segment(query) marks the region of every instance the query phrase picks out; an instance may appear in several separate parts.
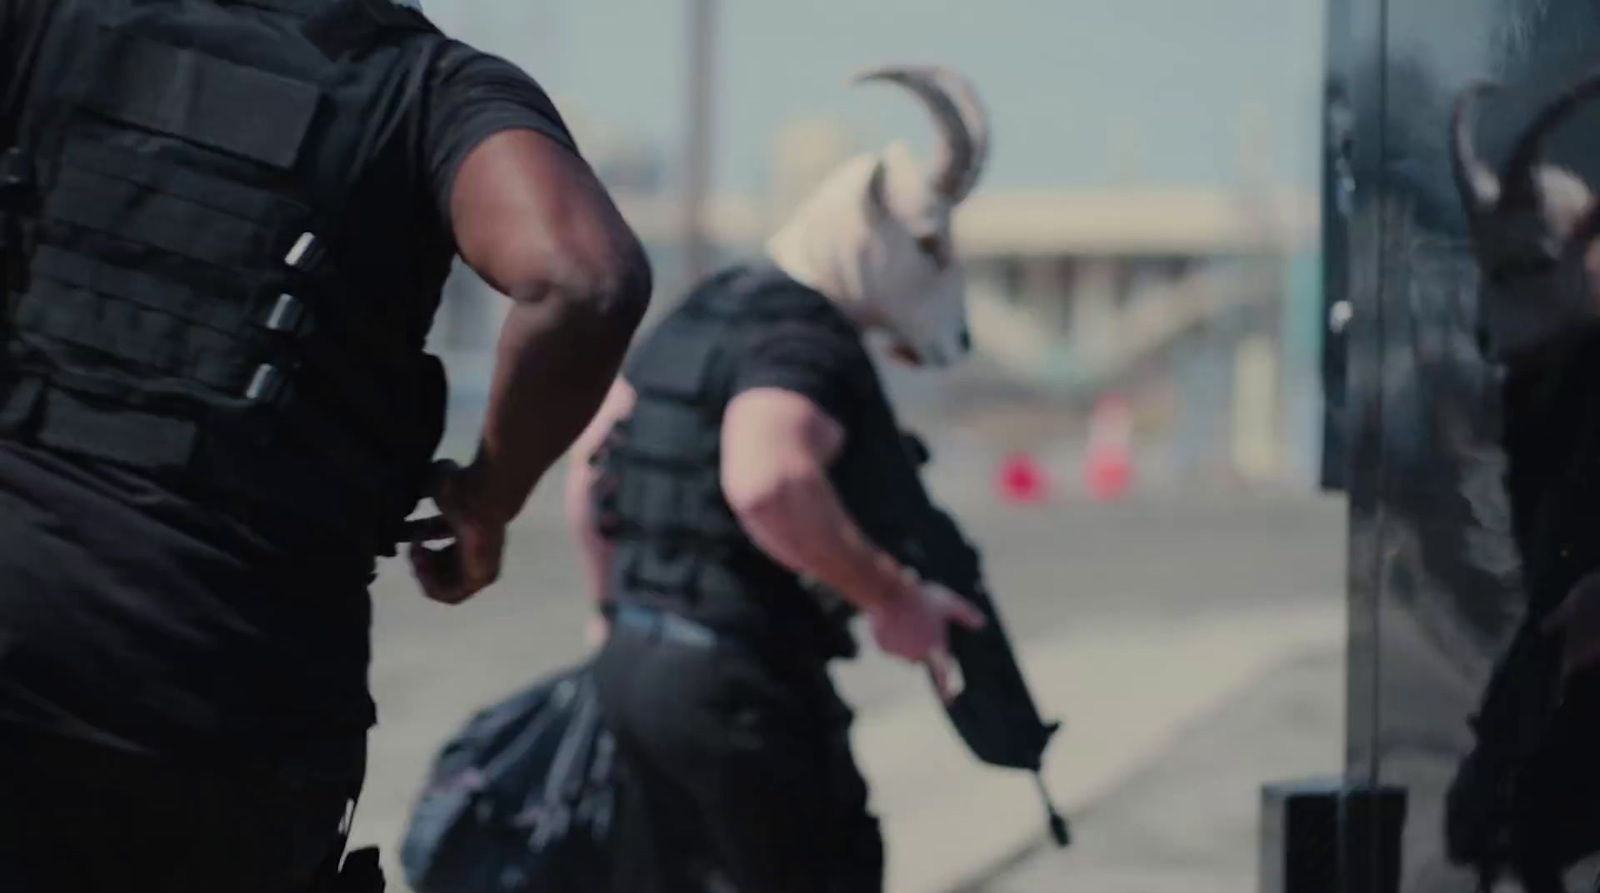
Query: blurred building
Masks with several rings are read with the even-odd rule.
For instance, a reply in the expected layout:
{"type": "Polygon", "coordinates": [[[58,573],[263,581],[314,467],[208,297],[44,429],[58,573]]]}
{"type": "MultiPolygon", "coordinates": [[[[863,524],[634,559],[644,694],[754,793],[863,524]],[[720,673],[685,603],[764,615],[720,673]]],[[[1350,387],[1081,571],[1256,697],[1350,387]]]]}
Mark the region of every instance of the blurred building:
{"type": "Polygon", "coordinates": [[[968,260],[975,340],[986,353],[1012,373],[1039,383],[1071,403],[1085,403],[1110,390],[1120,391],[1140,405],[1147,432],[1170,439],[1178,474],[1235,475],[1250,480],[1301,478],[1311,470],[1309,416],[1298,411],[1316,351],[1284,335],[1318,296],[1298,287],[1290,271],[1314,244],[1318,213],[1312,197],[1287,192],[1251,199],[1220,191],[1126,189],[1093,191],[991,192],[975,196],[957,217],[957,240],[968,260]]]}
{"type": "MultiPolygon", "coordinates": [[[[1316,343],[1296,335],[1319,305],[1314,268],[1318,212],[1315,195],[1278,189],[1167,190],[1132,185],[1094,189],[980,190],[958,211],[954,226],[970,279],[974,338],[989,373],[1013,378],[1069,411],[1086,409],[1099,394],[1114,389],[1134,399],[1147,434],[1170,442],[1178,473],[1252,480],[1310,480],[1316,439],[1314,405],[1316,343]]],[[[666,311],[684,291],[681,213],[667,152],[569,113],[576,138],[652,254],[659,286],[652,317],[666,311]]],[[[773,148],[770,187],[765,195],[721,193],[708,202],[706,226],[723,261],[753,255],[793,206],[846,156],[863,148],[861,138],[830,121],[802,120],[782,130],[773,148]]],[[[504,311],[503,302],[467,273],[454,283],[438,339],[452,366],[460,400],[473,402],[474,380],[486,384],[493,334],[504,311]]],[[[938,387],[913,381],[907,387],[938,387]]]]}

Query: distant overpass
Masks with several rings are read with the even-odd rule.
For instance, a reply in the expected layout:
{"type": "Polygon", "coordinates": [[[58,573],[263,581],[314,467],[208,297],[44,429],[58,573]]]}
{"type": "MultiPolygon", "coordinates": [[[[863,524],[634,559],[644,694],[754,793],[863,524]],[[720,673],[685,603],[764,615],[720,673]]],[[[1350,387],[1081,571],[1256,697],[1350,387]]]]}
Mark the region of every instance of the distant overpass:
{"type": "MultiPolygon", "coordinates": [[[[1263,198],[1248,198],[1226,190],[1133,188],[981,190],[957,210],[955,221],[957,246],[967,258],[1010,256],[1172,256],[1207,257],[1243,254],[1314,242],[1318,223],[1317,200],[1313,193],[1281,189],[1263,198]]],[[[772,201],[754,195],[725,193],[712,198],[707,209],[708,230],[717,243],[736,252],[753,251],[782,223],[772,201]]],[[[672,251],[681,240],[681,212],[675,194],[618,195],[618,205],[644,240],[657,250],[672,251]]]]}
{"type": "MultiPolygon", "coordinates": [[[[1295,407],[1315,388],[1313,347],[1283,335],[1299,326],[1292,318],[1318,314],[1314,277],[1304,274],[1317,250],[1318,207],[1314,196],[1283,189],[1255,199],[1221,190],[1091,189],[983,190],[959,209],[955,222],[957,246],[968,270],[974,338],[991,373],[1008,376],[1024,389],[1076,404],[1107,388],[1175,390],[1179,417],[1172,422],[1192,454],[1233,450],[1246,437],[1235,430],[1282,427],[1287,450],[1307,439],[1295,407]]],[[[506,306],[470,275],[459,279],[434,342],[451,367],[457,427],[473,425],[487,386],[495,333],[506,306]]],[[[660,290],[650,316],[659,317],[682,294],[680,216],[675,196],[620,193],[617,204],[651,251],[660,290]]],[[[754,256],[779,221],[773,203],[750,195],[722,194],[708,207],[707,227],[725,260],[754,256]]]]}
{"type": "MultiPolygon", "coordinates": [[[[1206,189],[1087,189],[982,190],[957,210],[954,235],[972,284],[974,335],[981,350],[1013,374],[1051,388],[1070,390],[1100,386],[1193,325],[1246,304],[1279,302],[1284,278],[1272,272],[1292,255],[1314,249],[1319,219],[1315,195],[1281,189],[1260,198],[1206,189]]],[[[618,206],[651,251],[661,291],[651,316],[664,312],[688,284],[681,280],[681,213],[675,195],[618,192],[618,206]]],[[[780,222],[774,201],[752,195],[723,193],[709,203],[706,225],[724,260],[753,256],[780,222]]],[[[468,310],[454,326],[456,349],[476,349],[490,344],[501,310],[468,310]]],[[[484,287],[461,287],[461,298],[484,287]]]]}
{"type": "MultiPolygon", "coordinates": [[[[1276,301],[1280,282],[1254,268],[1315,247],[1319,213],[1315,194],[1282,189],[1258,198],[1207,189],[982,190],[957,210],[954,235],[972,284],[975,336],[981,349],[1016,374],[1068,390],[1100,382],[1136,360],[1141,352],[1158,349],[1193,321],[1230,310],[1241,301],[1276,301]],[[1254,261],[1248,274],[1240,265],[1254,261]]],[[[722,194],[709,203],[708,230],[726,257],[752,256],[780,222],[770,201],[749,195],[722,194]]],[[[663,284],[673,283],[681,215],[674,195],[620,196],[619,206],[657,258],[663,284]]],[[[660,301],[657,313],[673,302],[660,301]]]]}

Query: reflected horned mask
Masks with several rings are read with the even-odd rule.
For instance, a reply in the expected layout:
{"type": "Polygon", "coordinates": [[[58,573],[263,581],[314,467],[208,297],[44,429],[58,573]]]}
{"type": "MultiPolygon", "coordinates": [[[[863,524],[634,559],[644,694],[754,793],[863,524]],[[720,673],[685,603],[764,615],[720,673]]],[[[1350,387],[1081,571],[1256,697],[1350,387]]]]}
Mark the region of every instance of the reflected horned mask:
{"type": "Polygon", "coordinates": [[[1456,183],[1466,212],[1474,250],[1482,276],[1479,313],[1491,349],[1501,357],[1534,349],[1573,327],[1600,318],[1600,258],[1594,248],[1596,235],[1600,233],[1600,206],[1588,185],[1573,172],[1544,162],[1541,157],[1546,137],[1600,90],[1600,76],[1592,76],[1563,93],[1539,112],[1517,141],[1509,160],[1498,174],[1480,158],[1473,140],[1471,111],[1478,100],[1498,87],[1484,82],[1469,85],[1457,98],[1452,119],[1452,154],[1456,183]]]}
{"type": "Polygon", "coordinates": [[[879,81],[897,84],[913,92],[931,111],[940,136],[940,153],[931,173],[922,167],[904,142],[896,141],[880,154],[859,156],[842,164],[800,207],[768,243],[768,253],[785,272],[840,304],[860,325],[888,333],[901,357],[928,366],[948,366],[969,352],[965,279],[956,258],[951,234],[951,214],[976,186],[987,158],[990,137],[987,114],[968,80],[949,68],[896,66],[870,71],[855,78],[857,83],[879,81]]]}

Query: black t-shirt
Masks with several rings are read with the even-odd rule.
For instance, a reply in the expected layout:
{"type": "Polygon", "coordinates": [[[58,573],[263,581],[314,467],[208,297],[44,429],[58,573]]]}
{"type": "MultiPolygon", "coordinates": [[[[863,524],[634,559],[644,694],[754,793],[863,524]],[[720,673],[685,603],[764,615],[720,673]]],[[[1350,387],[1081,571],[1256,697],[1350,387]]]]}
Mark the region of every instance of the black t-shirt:
{"type": "Polygon", "coordinates": [[[819,320],[794,319],[775,324],[754,340],[740,358],[734,377],[733,396],[758,388],[775,388],[801,395],[824,411],[846,431],[846,449],[850,444],[850,434],[862,409],[861,378],[862,348],[857,338],[835,326],[830,326],[819,320]]]}
{"type": "MultiPolygon", "coordinates": [[[[367,685],[371,607],[367,563],[353,560],[349,571],[300,560],[216,508],[194,504],[133,472],[0,442],[0,725],[19,725],[143,751],[224,759],[294,760],[299,753],[322,763],[346,755],[356,758],[375,715],[367,685]]],[[[457,170],[468,154],[488,136],[510,129],[532,129],[576,151],[563,121],[541,88],[523,72],[504,61],[450,41],[434,59],[420,102],[389,112],[405,120],[372,120],[374,131],[420,135],[405,152],[409,168],[395,189],[429,190],[434,218],[416,222],[448,236],[449,195],[457,170]]],[[[50,0],[0,0],[0,100],[13,109],[20,65],[26,65],[50,0]]]]}

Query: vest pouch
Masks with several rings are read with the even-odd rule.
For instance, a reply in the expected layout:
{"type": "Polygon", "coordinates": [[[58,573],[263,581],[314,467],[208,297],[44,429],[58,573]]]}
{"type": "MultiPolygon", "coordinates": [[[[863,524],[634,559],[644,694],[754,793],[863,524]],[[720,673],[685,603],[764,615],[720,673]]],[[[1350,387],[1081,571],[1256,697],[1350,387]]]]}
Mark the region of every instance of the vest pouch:
{"type": "Polygon", "coordinates": [[[78,100],[83,107],[109,120],[286,171],[295,167],[324,96],[317,84],[238,63],[195,49],[107,27],[99,33],[98,59],[91,76],[93,87],[78,100]]]}

